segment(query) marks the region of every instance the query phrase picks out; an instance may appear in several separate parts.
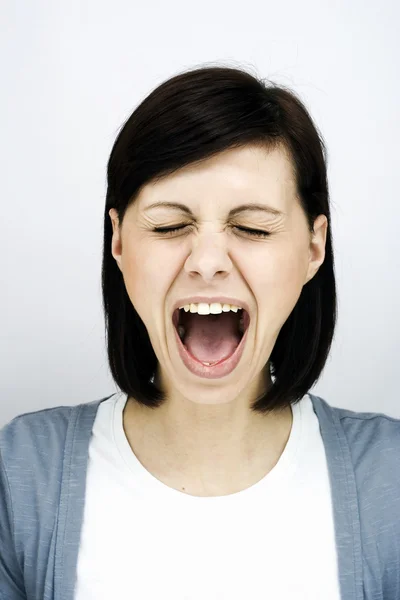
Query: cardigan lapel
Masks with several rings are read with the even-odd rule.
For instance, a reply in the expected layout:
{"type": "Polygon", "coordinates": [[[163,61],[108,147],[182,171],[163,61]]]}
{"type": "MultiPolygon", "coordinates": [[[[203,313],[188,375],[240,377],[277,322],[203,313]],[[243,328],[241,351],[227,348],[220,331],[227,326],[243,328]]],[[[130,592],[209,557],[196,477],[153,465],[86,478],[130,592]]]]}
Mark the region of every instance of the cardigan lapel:
{"type": "Polygon", "coordinates": [[[76,575],[81,529],[83,520],[89,445],[93,426],[99,404],[107,398],[88,403],[74,406],[72,412],[67,431],[62,474],[55,556],[54,587],[53,600],[74,600],[74,595],[76,580],[76,575]]]}
{"type": "Polygon", "coordinates": [[[348,442],[339,418],[340,410],[329,405],[325,400],[309,393],[316,414],[318,418],[326,455],[330,481],[336,539],[341,596],[341,600],[363,600],[363,581],[360,520],[358,506],[357,487],[348,442]]]}

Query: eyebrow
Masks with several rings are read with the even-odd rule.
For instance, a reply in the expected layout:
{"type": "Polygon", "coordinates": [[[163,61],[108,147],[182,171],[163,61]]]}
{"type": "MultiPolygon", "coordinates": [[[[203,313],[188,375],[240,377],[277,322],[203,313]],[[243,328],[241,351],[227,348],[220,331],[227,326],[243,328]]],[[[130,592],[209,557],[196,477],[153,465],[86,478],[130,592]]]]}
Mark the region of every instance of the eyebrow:
{"type": "MultiPolygon", "coordinates": [[[[236,207],[230,210],[229,217],[232,217],[236,215],[241,212],[248,211],[260,211],[268,213],[274,216],[284,216],[284,213],[274,208],[267,206],[263,204],[253,203],[247,203],[236,207]]],[[[146,211],[151,209],[160,207],[178,210],[185,213],[191,217],[195,217],[190,209],[190,208],[183,204],[174,202],[161,202],[161,201],[152,204],[145,208],[146,211]]]]}

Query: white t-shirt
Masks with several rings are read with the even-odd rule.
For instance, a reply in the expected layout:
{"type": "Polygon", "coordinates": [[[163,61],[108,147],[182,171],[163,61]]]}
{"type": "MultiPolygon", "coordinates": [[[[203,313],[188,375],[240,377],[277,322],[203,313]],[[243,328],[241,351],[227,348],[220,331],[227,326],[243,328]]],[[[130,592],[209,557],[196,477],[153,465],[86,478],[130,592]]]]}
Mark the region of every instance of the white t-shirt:
{"type": "Polygon", "coordinates": [[[216,497],[199,497],[188,495],[164,484],[143,467],[131,449],[123,428],[123,410],[128,396],[120,391],[99,405],[90,442],[84,513],[78,561],[75,600],[278,600],[340,600],[336,546],[328,468],[318,420],[308,394],[292,407],[293,423],[288,441],[278,462],[264,478],[250,487],[237,493],[216,497]]]}

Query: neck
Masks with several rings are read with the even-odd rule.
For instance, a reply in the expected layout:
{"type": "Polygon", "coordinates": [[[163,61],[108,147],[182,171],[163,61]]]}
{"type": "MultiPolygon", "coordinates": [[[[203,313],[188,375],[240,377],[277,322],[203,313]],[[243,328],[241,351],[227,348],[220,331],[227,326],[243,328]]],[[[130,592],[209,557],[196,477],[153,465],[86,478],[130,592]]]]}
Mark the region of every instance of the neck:
{"type": "Polygon", "coordinates": [[[248,405],[228,404],[210,406],[172,398],[157,409],[150,409],[129,398],[124,410],[123,418],[125,433],[133,451],[144,467],[151,473],[169,486],[194,495],[222,495],[245,489],[263,478],[277,463],[286,445],[292,427],[292,411],[290,406],[282,412],[260,415],[250,411],[248,405]]]}

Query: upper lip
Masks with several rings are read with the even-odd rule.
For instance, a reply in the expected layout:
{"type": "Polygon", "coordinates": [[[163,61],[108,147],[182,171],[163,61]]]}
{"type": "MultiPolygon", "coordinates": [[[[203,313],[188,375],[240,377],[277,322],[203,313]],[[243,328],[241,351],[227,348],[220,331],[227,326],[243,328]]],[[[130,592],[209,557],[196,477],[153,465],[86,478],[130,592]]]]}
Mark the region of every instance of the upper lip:
{"type": "Polygon", "coordinates": [[[228,304],[240,307],[247,311],[248,314],[250,314],[249,306],[246,302],[237,298],[222,296],[214,296],[210,297],[202,296],[192,296],[183,298],[176,301],[173,306],[172,312],[181,307],[192,303],[196,304],[201,303],[205,303],[209,304],[214,303],[228,304]]]}

